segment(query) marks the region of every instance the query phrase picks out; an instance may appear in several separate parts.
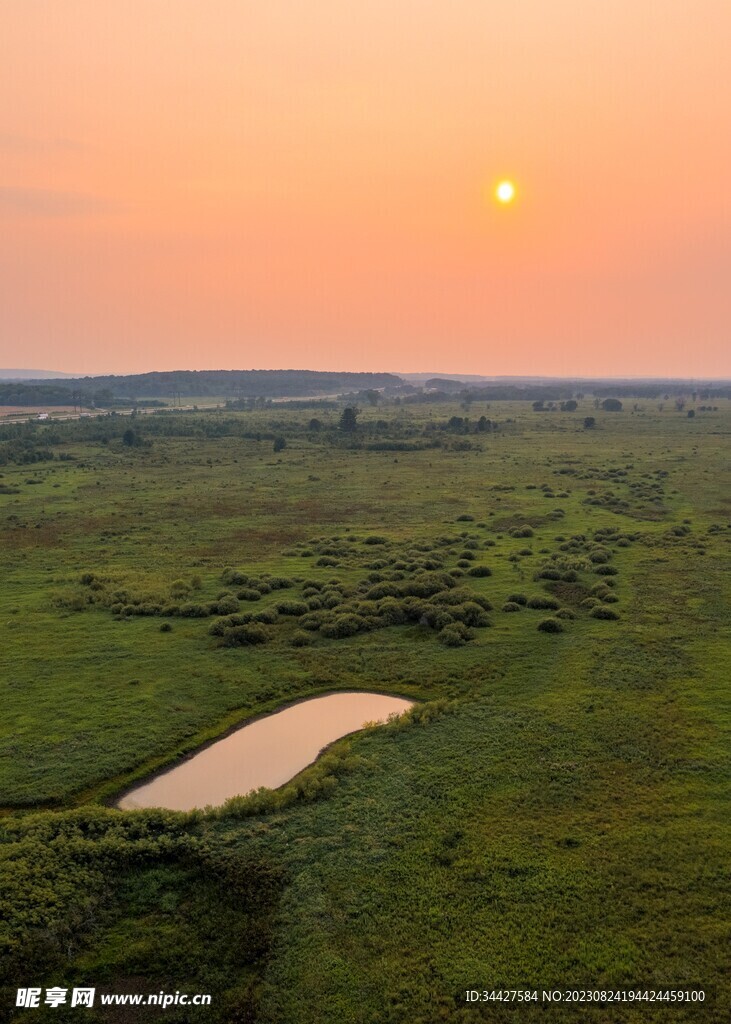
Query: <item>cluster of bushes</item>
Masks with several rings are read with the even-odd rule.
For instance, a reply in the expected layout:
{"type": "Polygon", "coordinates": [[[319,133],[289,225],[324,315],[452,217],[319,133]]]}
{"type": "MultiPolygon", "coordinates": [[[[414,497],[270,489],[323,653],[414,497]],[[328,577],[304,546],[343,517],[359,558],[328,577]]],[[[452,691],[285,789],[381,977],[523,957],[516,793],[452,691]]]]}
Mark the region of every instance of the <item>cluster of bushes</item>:
{"type": "Polygon", "coordinates": [[[303,590],[303,595],[314,594],[307,602],[282,602],[275,607],[275,619],[263,613],[239,613],[223,617],[211,626],[209,633],[226,646],[243,646],[267,642],[274,633],[264,627],[278,621],[281,615],[297,618],[297,629],[289,642],[296,647],[306,646],[315,632],[325,639],[344,639],[358,634],[398,625],[415,624],[438,631],[441,642],[453,646],[467,642],[473,635],[470,630],[491,625],[486,613],[493,607],[488,599],[456,584],[449,573],[424,573],[404,581],[384,581],[374,584],[367,580],[358,588],[348,588],[336,581],[316,586],[312,580],[303,590]]]}

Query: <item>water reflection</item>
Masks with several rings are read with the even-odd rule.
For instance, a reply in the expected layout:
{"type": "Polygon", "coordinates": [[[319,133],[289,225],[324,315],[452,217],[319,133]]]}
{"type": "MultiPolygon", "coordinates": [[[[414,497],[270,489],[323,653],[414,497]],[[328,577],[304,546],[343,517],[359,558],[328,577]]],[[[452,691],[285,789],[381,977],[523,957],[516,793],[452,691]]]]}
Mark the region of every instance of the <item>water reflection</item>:
{"type": "Polygon", "coordinates": [[[208,805],[219,805],[229,798],[263,786],[274,788],[281,786],[314,760],[325,745],[374,721],[385,721],[389,715],[401,713],[413,705],[411,701],[382,694],[357,692],[340,692],[307,700],[255,721],[230,734],[163,774],[127,793],[117,804],[122,809],[160,807],[176,810],[187,810],[208,805]]]}

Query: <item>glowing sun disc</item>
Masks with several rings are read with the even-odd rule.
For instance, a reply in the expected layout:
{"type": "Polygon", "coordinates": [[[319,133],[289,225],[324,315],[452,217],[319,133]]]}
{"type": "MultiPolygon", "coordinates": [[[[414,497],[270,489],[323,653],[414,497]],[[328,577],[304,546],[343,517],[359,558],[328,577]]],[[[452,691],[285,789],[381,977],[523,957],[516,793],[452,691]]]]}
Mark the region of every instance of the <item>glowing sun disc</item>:
{"type": "Polygon", "coordinates": [[[500,203],[506,204],[511,202],[515,196],[515,185],[510,181],[505,180],[500,182],[497,186],[495,192],[495,196],[500,203]]]}

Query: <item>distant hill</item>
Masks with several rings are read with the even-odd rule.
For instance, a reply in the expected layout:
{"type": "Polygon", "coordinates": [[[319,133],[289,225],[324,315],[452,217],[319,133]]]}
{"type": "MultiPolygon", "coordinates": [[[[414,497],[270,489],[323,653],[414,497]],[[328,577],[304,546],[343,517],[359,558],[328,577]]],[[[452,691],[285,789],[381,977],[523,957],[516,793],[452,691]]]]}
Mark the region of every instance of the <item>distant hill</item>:
{"type": "Polygon", "coordinates": [[[34,379],[32,383],[18,382],[0,384],[0,404],[10,405],[67,404],[71,398],[75,404],[103,406],[121,402],[151,399],[182,399],[200,397],[219,397],[227,399],[305,397],[375,389],[400,388],[404,383],[400,377],[386,373],[325,372],[304,370],[233,370],[191,371],[182,370],[129,375],[115,375],[34,379]]]}
{"type": "Polygon", "coordinates": [[[57,371],[24,369],[0,369],[0,379],[5,380],[21,381],[28,380],[53,380],[67,378],[73,378],[72,374],[57,371]]]}

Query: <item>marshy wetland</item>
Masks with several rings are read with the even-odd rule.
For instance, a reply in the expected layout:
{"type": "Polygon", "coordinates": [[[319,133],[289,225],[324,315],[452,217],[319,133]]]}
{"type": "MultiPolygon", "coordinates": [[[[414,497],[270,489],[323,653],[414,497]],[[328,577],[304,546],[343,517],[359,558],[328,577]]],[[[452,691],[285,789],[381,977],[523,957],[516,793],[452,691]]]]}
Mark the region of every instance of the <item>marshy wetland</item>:
{"type": "MultiPolygon", "coordinates": [[[[20,976],[30,984],[94,984],[108,991],[196,990],[214,995],[209,1009],[165,1011],[167,1021],[385,1024],[518,1019],[509,1008],[465,1005],[466,988],[707,986],[706,1005],[622,1007],[612,1020],[715,1022],[725,1010],[728,718],[729,499],[726,479],[731,403],[723,397],[690,418],[671,401],[625,400],[623,411],[604,411],[588,396],[572,411],[535,411],[529,401],[370,407],[344,432],[339,409],[323,407],[165,414],[0,428],[2,696],[0,865],[4,910],[0,934],[6,1000],[20,976]],[[199,750],[243,723],[304,699],[353,691],[397,695],[414,706],[394,721],[339,739],[293,779],[204,811],[123,810],[107,805],[199,750]]],[[[607,1021],[606,1009],[587,1005],[581,1021],[607,1021]]],[[[542,1006],[524,1006],[520,1021],[544,1020],[542,1006]]],[[[63,1009],[41,1008],[34,1018],[65,1020],[63,1009]]],[[[553,1008],[552,1020],[577,1020],[566,1008],[553,1008]]]]}

